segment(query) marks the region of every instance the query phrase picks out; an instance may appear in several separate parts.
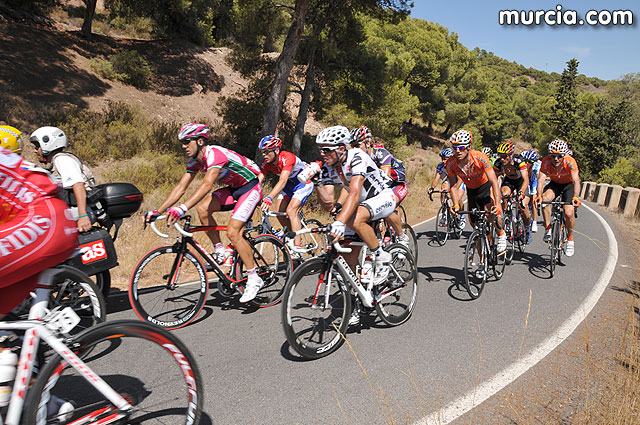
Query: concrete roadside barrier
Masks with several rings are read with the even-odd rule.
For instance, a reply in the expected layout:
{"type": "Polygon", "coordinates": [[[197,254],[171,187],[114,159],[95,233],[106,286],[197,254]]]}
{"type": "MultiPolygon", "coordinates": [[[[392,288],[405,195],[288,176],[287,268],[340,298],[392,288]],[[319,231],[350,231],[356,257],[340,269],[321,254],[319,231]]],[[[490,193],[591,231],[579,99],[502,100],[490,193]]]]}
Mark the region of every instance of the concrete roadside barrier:
{"type": "Polygon", "coordinates": [[[594,199],[598,206],[605,206],[605,202],[607,195],[608,190],[611,186],[608,184],[602,183],[597,185],[596,192],[594,195],[595,199],[594,199]]]}
{"type": "Polygon", "coordinates": [[[625,188],[621,197],[625,199],[623,211],[623,215],[628,218],[633,218],[638,216],[638,204],[640,200],[640,189],[634,188],[625,188]]]}
{"type": "Polygon", "coordinates": [[[608,209],[615,212],[620,212],[620,205],[622,193],[623,189],[622,186],[617,185],[613,185],[609,188],[607,199],[605,203],[608,209]]]}

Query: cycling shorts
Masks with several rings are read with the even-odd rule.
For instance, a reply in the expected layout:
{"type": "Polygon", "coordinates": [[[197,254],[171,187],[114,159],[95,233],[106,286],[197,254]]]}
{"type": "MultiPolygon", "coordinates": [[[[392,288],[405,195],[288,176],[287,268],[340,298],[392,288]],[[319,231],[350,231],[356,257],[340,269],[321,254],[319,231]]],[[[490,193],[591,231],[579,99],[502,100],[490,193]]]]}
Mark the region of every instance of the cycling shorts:
{"type": "Polygon", "coordinates": [[[252,215],[256,207],[262,201],[262,188],[258,178],[250,181],[246,184],[237,188],[226,187],[215,191],[211,194],[219,201],[221,211],[229,211],[233,209],[232,218],[246,223],[252,215]]]}
{"type": "Polygon", "coordinates": [[[302,183],[297,181],[289,180],[286,185],[282,192],[278,195],[277,199],[283,199],[287,201],[293,199],[297,199],[301,202],[301,206],[304,206],[309,197],[312,193],[314,188],[314,184],[310,181],[302,183]]]}
{"type": "Polygon", "coordinates": [[[553,181],[547,185],[544,191],[551,190],[554,192],[555,197],[562,196],[562,202],[566,203],[571,202],[574,195],[574,190],[573,181],[565,184],[559,183],[553,181]]]}
{"type": "Polygon", "coordinates": [[[469,210],[476,209],[484,210],[486,204],[493,204],[493,200],[491,197],[491,182],[486,182],[478,188],[472,189],[467,187],[468,207],[469,210]]]}
{"type": "Polygon", "coordinates": [[[73,221],[66,205],[62,200],[55,198],[43,198],[34,202],[9,221],[0,224],[0,284],[0,314],[6,314],[22,302],[35,287],[38,282],[39,273],[46,269],[57,265],[69,258],[77,246],[77,223],[73,221]]]}
{"type": "Polygon", "coordinates": [[[512,192],[516,192],[520,190],[524,181],[523,182],[523,178],[512,179],[507,177],[505,177],[502,182],[501,187],[505,187],[505,186],[510,188],[512,192]]]}
{"type": "Polygon", "coordinates": [[[361,202],[359,205],[364,207],[370,212],[370,221],[372,221],[387,217],[393,213],[396,207],[395,196],[393,196],[393,192],[389,187],[377,195],[361,202]]]}
{"type": "Polygon", "coordinates": [[[408,187],[406,183],[407,182],[402,182],[391,188],[396,198],[396,206],[398,206],[407,195],[408,191],[408,187]]]}
{"type": "Polygon", "coordinates": [[[535,178],[530,179],[529,186],[526,194],[530,196],[533,196],[537,194],[537,186],[538,182],[537,177],[535,178]]]}

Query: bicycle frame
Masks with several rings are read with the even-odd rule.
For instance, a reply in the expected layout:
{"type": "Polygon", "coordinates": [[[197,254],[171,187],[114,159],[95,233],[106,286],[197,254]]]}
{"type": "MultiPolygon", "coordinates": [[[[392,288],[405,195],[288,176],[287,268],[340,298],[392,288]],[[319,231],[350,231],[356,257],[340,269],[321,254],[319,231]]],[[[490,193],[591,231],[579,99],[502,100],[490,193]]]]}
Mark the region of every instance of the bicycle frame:
{"type": "MultiPolygon", "coordinates": [[[[273,212],[269,211],[264,213],[263,213],[261,225],[256,227],[260,233],[264,233],[264,232],[272,234],[282,239],[285,239],[279,236],[271,224],[269,217],[287,216],[287,212],[273,212]]],[[[303,247],[299,248],[294,246],[289,246],[288,244],[289,249],[299,253],[305,254],[315,250],[319,247],[318,243],[313,235],[311,235],[312,240],[314,245],[310,247],[303,247]]],[[[309,229],[304,219],[304,216],[302,212],[300,212],[299,216],[301,223],[302,229],[309,229]]],[[[284,236],[290,239],[285,232],[284,236]]]]}
{"type": "MultiPolygon", "coordinates": [[[[5,421],[5,425],[19,425],[27,391],[30,385],[34,365],[34,361],[40,340],[45,342],[83,377],[93,385],[95,389],[117,407],[112,416],[103,419],[107,423],[126,416],[127,412],[134,408],[121,395],[116,392],[99,376],[89,367],[48,328],[46,321],[47,306],[49,299],[50,283],[57,272],[56,268],[46,269],[41,273],[36,291],[36,297],[29,312],[28,320],[16,322],[0,322],[0,329],[7,330],[24,331],[24,337],[17,367],[15,380],[5,421]]],[[[104,414],[104,409],[97,413],[104,414]]]]}

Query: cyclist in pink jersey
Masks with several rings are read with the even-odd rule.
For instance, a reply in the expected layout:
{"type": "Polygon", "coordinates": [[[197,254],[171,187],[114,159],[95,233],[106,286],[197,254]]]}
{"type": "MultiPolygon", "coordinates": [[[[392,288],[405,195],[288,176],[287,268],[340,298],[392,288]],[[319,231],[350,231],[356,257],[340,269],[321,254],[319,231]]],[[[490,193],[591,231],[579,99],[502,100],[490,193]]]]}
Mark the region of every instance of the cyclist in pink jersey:
{"type": "MultiPolygon", "coordinates": [[[[202,124],[192,123],[184,126],[180,131],[178,137],[179,142],[189,157],[186,171],[180,181],[157,210],[145,212],[145,221],[150,222],[166,211],[168,215],[168,225],[172,225],[191,208],[197,205],[197,212],[202,224],[206,226],[217,226],[213,212],[234,210],[227,226],[227,236],[246,265],[248,278],[246,288],[239,301],[244,303],[252,300],[263,286],[263,282],[256,272],[251,248],[243,236],[244,227],[262,198],[262,189],[259,179],[260,169],[253,161],[231,150],[215,145],[207,145],[209,138],[209,126],[202,124]],[[204,180],[192,195],[180,206],[171,206],[179,201],[199,171],[205,174],[204,180]],[[217,180],[228,186],[211,193],[213,185],[217,180]]],[[[218,231],[212,230],[206,232],[214,245],[217,259],[224,259],[224,249],[218,231]]]]}
{"type": "Polygon", "coordinates": [[[0,277],[0,318],[9,312],[25,299],[37,285],[40,272],[48,268],[58,265],[69,257],[77,246],[77,227],[68,210],[68,206],[57,197],[60,188],[47,171],[25,160],[19,155],[21,148],[20,131],[10,126],[0,126],[0,277]]]}
{"type": "MultiPolygon", "coordinates": [[[[262,174],[260,180],[270,172],[279,176],[279,180],[269,194],[262,201],[262,211],[268,211],[273,202],[273,198],[277,196],[276,209],[281,212],[286,211],[287,217],[277,217],[282,226],[286,226],[293,231],[301,230],[301,223],[299,215],[300,211],[313,191],[314,185],[310,180],[303,182],[298,181],[298,174],[308,165],[293,153],[281,150],[282,144],[281,139],[274,135],[267,135],[259,141],[259,148],[263,154],[264,160],[260,167],[262,174]]],[[[300,236],[294,239],[295,247],[300,247],[300,236]]],[[[291,253],[294,257],[299,258],[299,254],[294,248],[291,253]]]]}

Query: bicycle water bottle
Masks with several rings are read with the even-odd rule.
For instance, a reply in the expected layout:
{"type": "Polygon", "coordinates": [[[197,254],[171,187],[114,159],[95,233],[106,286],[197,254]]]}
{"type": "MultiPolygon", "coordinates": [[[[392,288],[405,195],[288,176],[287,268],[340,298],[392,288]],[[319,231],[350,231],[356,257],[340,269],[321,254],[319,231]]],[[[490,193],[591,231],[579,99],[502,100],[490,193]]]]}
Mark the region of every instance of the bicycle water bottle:
{"type": "Polygon", "coordinates": [[[307,182],[320,171],[322,162],[316,161],[312,162],[296,176],[301,183],[305,183],[307,182]]]}
{"type": "Polygon", "coordinates": [[[227,266],[231,266],[233,262],[233,257],[234,249],[233,245],[229,244],[228,244],[225,249],[223,265],[227,266]]]}
{"type": "Polygon", "coordinates": [[[8,349],[5,349],[0,352],[0,407],[4,407],[8,405],[10,400],[13,381],[14,381],[16,373],[16,369],[18,358],[17,354],[8,349]]]}

